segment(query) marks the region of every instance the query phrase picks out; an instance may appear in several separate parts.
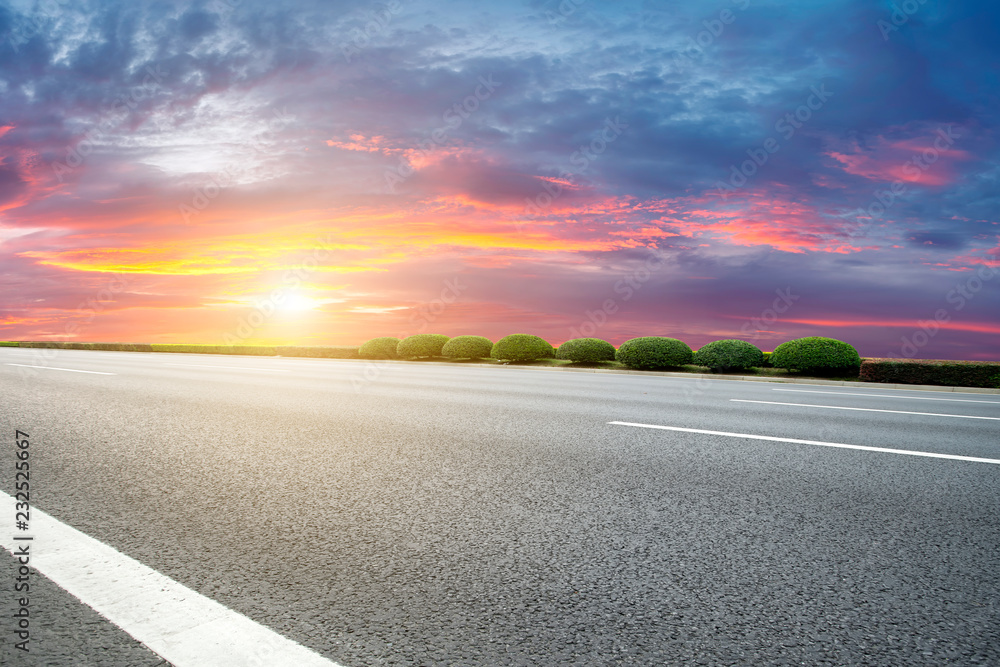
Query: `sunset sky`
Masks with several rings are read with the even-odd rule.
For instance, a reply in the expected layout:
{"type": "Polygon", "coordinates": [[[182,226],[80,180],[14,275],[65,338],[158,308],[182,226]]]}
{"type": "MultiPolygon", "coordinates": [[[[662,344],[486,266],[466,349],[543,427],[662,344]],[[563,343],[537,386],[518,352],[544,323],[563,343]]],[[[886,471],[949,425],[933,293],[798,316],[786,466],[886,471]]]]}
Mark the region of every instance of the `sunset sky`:
{"type": "Polygon", "coordinates": [[[713,339],[742,337],[767,350],[790,338],[820,334],[849,341],[865,356],[1000,360],[1000,9],[995,2],[697,0],[621,2],[591,0],[326,2],[47,0],[39,3],[0,0],[0,339],[220,343],[356,344],[375,336],[535,333],[555,344],[584,334],[619,343],[640,335],[677,336],[696,348],[713,339]]]}

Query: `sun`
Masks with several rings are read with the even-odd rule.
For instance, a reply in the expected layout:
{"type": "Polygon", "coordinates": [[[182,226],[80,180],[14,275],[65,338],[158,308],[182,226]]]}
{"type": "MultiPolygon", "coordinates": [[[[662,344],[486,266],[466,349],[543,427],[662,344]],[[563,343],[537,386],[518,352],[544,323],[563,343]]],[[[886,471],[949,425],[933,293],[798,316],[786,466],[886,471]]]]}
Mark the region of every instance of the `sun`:
{"type": "Polygon", "coordinates": [[[280,306],[281,310],[292,312],[300,312],[314,310],[323,305],[324,301],[319,300],[306,296],[298,294],[291,294],[284,299],[280,306]]]}

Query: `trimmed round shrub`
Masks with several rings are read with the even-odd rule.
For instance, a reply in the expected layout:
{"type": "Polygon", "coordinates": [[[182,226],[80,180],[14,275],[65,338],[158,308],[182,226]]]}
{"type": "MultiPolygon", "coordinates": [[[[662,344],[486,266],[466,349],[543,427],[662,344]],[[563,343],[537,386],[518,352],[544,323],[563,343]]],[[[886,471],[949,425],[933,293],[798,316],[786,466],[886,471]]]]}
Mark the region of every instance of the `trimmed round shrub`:
{"type": "Polygon", "coordinates": [[[807,337],[786,342],[776,347],[770,356],[769,361],[773,367],[819,374],[832,373],[839,371],[857,371],[862,363],[856,348],[845,342],[825,337],[807,337]]]}
{"type": "Polygon", "coordinates": [[[682,366],[691,363],[693,355],[691,348],[684,342],[676,339],[665,337],[639,337],[627,341],[620,346],[616,353],[616,360],[630,368],[639,369],[649,369],[682,366]]]}
{"type": "Polygon", "coordinates": [[[408,337],[399,342],[396,351],[397,356],[401,358],[428,357],[432,357],[441,356],[443,346],[449,341],[449,337],[441,334],[417,334],[408,337]]]}
{"type": "Polygon", "coordinates": [[[458,336],[447,341],[444,345],[441,354],[446,357],[451,358],[467,358],[472,359],[489,358],[493,348],[493,343],[490,339],[480,336],[467,335],[465,336],[458,336]]]}
{"type": "Polygon", "coordinates": [[[367,341],[360,346],[358,354],[361,359],[397,359],[397,350],[400,340],[392,337],[379,337],[367,341]]]}
{"type": "Polygon", "coordinates": [[[711,342],[701,347],[693,356],[693,364],[708,367],[714,371],[743,370],[762,366],[764,359],[764,354],[760,349],[748,342],[736,339],[725,339],[711,342]]]}
{"type": "Polygon", "coordinates": [[[537,336],[525,334],[512,334],[501,339],[492,346],[491,357],[498,360],[517,361],[532,361],[540,359],[553,358],[556,350],[545,340],[537,336]]]}
{"type": "Polygon", "coordinates": [[[560,345],[556,353],[556,358],[576,362],[594,363],[614,360],[616,351],[613,345],[601,339],[591,338],[579,338],[567,341],[560,345]]]}

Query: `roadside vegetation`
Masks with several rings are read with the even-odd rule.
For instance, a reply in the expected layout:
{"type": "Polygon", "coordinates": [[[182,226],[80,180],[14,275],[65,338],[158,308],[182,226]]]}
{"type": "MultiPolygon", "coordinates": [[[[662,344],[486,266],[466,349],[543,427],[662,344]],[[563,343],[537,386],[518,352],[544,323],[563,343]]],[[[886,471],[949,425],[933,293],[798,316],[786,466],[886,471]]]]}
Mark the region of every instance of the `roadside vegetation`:
{"type": "Polygon", "coordinates": [[[838,340],[820,337],[807,337],[784,343],[775,348],[769,359],[772,366],[817,375],[834,375],[857,374],[860,368],[861,358],[853,346],[838,340]]]}
{"type": "Polygon", "coordinates": [[[677,339],[666,337],[641,337],[626,341],[618,348],[615,359],[628,368],[646,370],[677,368],[691,363],[693,359],[693,351],[687,344],[677,339]]]}
{"type": "Polygon", "coordinates": [[[442,355],[450,359],[464,359],[476,361],[485,358],[489,358],[492,352],[493,342],[489,339],[481,336],[467,335],[452,338],[445,343],[442,349],[442,355]]]}
{"type": "Polygon", "coordinates": [[[399,358],[396,351],[400,342],[398,338],[384,337],[379,337],[368,341],[361,345],[358,351],[360,358],[371,360],[389,360],[399,358]]]}
{"type": "Polygon", "coordinates": [[[764,354],[759,348],[748,342],[735,339],[726,339],[708,343],[700,348],[693,356],[693,364],[706,367],[715,372],[745,371],[754,368],[763,367],[765,358],[764,354]]]}
{"type": "Polygon", "coordinates": [[[560,346],[556,353],[556,358],[576,363],[588,363],[593,364],[597,363],[615,361],[616,351],[613,345],[604,340],[593,338],[580,338],[567,341],[560,346]]]}
{"type": "Polygon", "coordinates": [[[443,347],[449,340],[448,336],[437,334],[417,334],[406,338],[400,341],[397,346],[396,351],[397,356],[402,359],[431,358],[442,356],[442,351],[443,347]]]}
{"type": "Polygon", "coordinates": [[[695,351],[678,339],[655,336],[638,337],[624,342],[617,348],[602,339],[582,338],[566,341],[557,349],[540,337],[528,334],[512,334],[495,342],[482,336],[466,335],[453,338],[440,334],[420,334],[405,338],[381,337],[372,339],[359,346],[242,346],[179,344],[43,342],[0,342],[0,347],[46,348],[140,352],[166,352],[377,360],[437,361],[449,363],[510,364],[588,369],[663,370],[676,372],[711,373],[775,378],[819,378],[831,380],[989,388],[1000,388],[1000,362],[861,358],[854,347],[843,341],[821,337],[807,337],[781,343],[773,352],[763,351],[747,341],[732,339],[713,341],[695,351]]]}
{"type": "Polygon", "coordinates": [[[515,362],[555,358],[555,349],[546,341],[540,337],[527,334],[513,334],[505,337],[496,342],[492,348],[491,357],[500,361],[515,362]]]}

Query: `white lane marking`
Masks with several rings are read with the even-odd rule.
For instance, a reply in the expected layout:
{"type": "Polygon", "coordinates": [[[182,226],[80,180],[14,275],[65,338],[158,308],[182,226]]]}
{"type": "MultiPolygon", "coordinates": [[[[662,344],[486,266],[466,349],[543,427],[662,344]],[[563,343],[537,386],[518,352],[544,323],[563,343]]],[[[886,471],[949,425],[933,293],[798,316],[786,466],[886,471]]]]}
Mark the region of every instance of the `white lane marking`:
{"type": "Polygon", "coordinates": [[[85,370],[63,368],[39,365],[31,365],[12,363],[6,363],[4,365],[43,369],[73,372],[84,373],[107,375],[116,375],[116,373],[91,371],[85,370]]]}
{"type": "Polygon", "coordinates": [[[1000,421],[1000,417],[993,417],[962,415],[890,410],[837,406],[806,404],[789,403],[740,399],[730,399],[730,402],[738,402],[803,407],[830,409],[860,411],[914,415],[942,417],[962,418],[1000,421]]]}
{"type": "Polygon", "coordinates": [[[166,363],[163,365],[170,366],[199,367],[206,368],[212,368],[236,370],[252,370],[274,372],[291,372],[287,369],[259,368],[255,367],[243,367],[219,365],[189,364],[175,363],[166,363]]]}
{"type": "Polygon", "coordinates": [[[770,441],[848,449],[935,458],[994,464],[1000,465],[1000,459],[994,459],[944,454],[929,452],[895,449],[816,441],[747,434],[723,432],[707,430],[613,421],[607,424],[702,434],[770,441]]]}
{"type": "MultiPolygon", "coordinates": [[[[0,544],[13,554],[16,548],[29,544],[30,565],[176,667],[244,667],[249,664],[288,667],[341,667],[335,663],[157,572],[135,560],[32,507],[31,514],[32,541],[14,541],[5,529],[0,544]]],[[[15,499],[0,491],[0,504],[4,509],[3,517],[14,517],[15,499]]]]}
{"type": "Polygon", "coordinates": [[[820,394],[846,396],[855,396],[870,397],[887,398],[911,400],[924,400],[992,404],[1000,405],[1000,401],[988,401],[969,399],[964,399],[944,398],[920,396],[902,396],[848,392],[834,392],[792,389],[772,388],[773,391],[820,394]]]}

